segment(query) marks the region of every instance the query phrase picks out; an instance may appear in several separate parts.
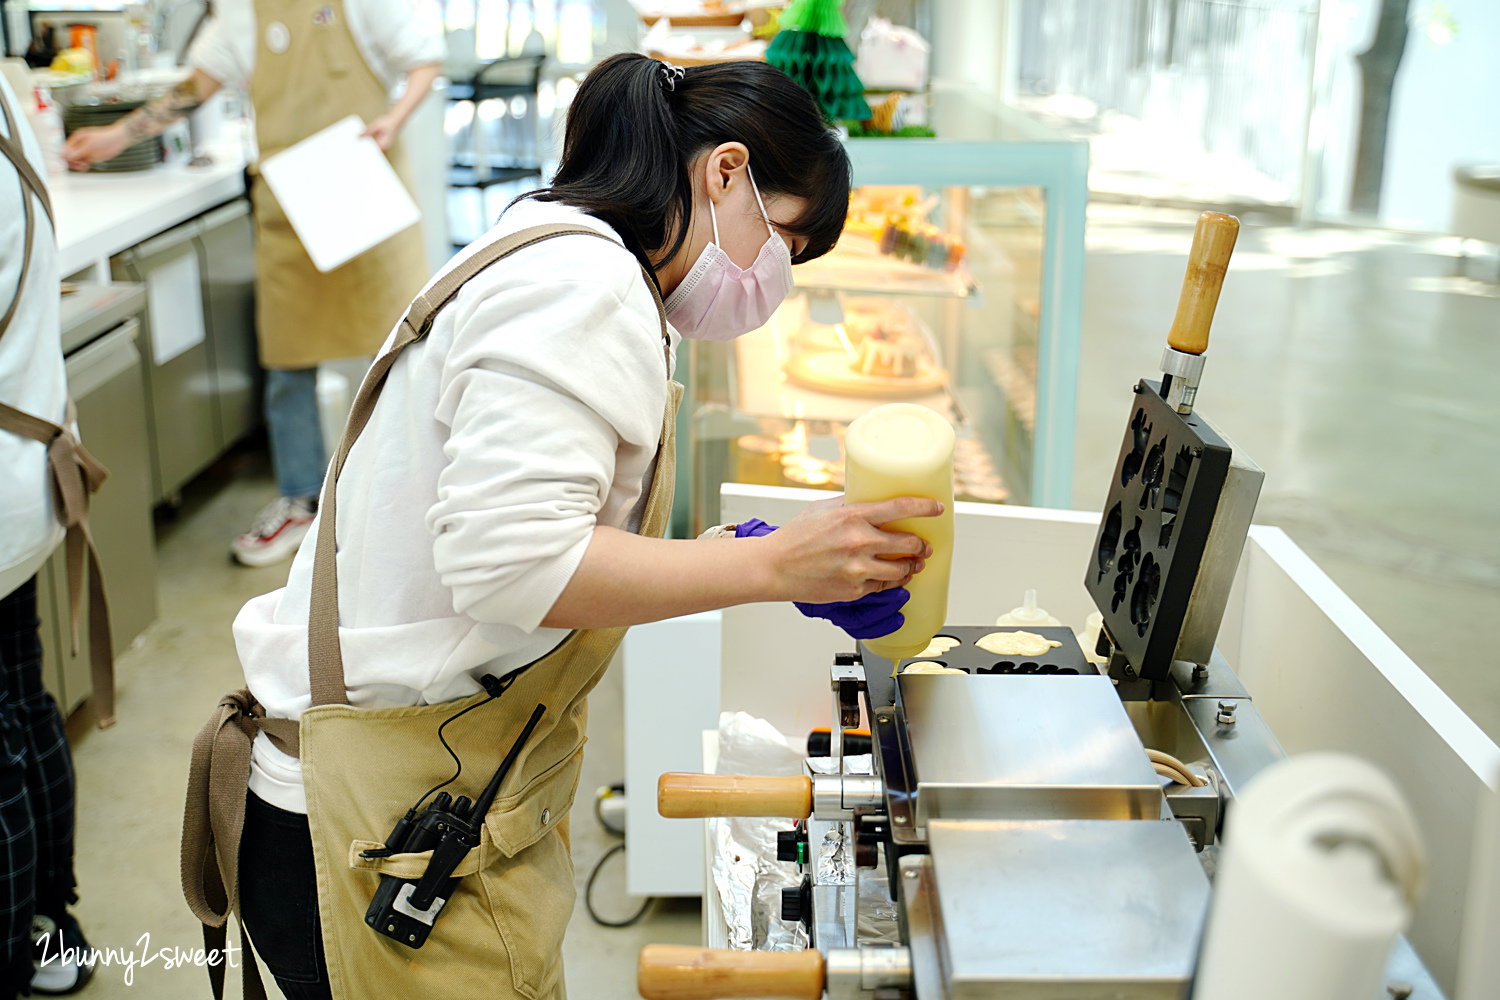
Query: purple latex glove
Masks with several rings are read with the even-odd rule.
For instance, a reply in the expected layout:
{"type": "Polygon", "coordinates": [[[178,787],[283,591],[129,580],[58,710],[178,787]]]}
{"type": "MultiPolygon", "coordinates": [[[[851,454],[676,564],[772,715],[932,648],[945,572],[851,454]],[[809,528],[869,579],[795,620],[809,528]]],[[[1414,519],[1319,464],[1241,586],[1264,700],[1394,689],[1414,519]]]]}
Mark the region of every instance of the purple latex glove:
{"type": "MultiPolygon", "coordinates": [[[[892,633],[904,625],[904,617],[899,610],[909,600],[910,594],[904,587],[874,592],[854,601],[817,604],[792,602],[804,616],[826,619],[856,639],[878,638],[892,633]]],[[[735,538],[760,537],[775,531],[776,527],[757,518],[735,526],[735,538]]]]}

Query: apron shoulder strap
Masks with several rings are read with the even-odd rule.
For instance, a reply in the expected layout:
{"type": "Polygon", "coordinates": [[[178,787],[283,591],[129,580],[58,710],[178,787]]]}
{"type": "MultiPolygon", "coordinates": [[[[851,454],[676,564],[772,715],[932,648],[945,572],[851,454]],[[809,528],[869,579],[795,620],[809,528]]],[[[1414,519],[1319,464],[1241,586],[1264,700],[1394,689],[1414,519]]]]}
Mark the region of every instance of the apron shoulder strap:
{"type": "MultiPolygon", "coordinates": [[[[308,642],[311,705],[348,703],[339,631],[336,555],[336,520],[337,482],[348,455],[369,420],[393,364],[404,349],[427,335],[438,313],[455,298],[467,282],[491,266],[525,248],[564,235],[585,235],[616,242],[596,229],[576,225],[550,224],[523,229],[484,247],[437,280],[414,301],[399,326],[392,346],[373,363],[359,389],[323,488],[310,599],[308,642]]],[[[663,337],[667,338],[667,320],[660,295],[649,274],[645,275],[658,309],[663,337]]]]}
{"type": "Polygon", "coordinates": [[[7,134],[0,137],[0,151],[16,170],[21,188],[25,229],[22,263],[16,292],[4,314],[0,318],[0,337],[4,336],[17,310],[29,274],[34,237],[35,221],[30,201],[33,195],[40,201],[50,223],[55,223],[48,190],[26,156],[20,140],[17,123],[8,102],[0,98],[0,109],[3,113],[7,134]]]}
{"type": "Polygon", "coordinates": [[[7,132],[6,136],[0,136],[0,151],[10,160],[21,177],[22,185],[38,198],[50,222],[55,223],[55,219],[48,189],[25,154],[19,136],[18,127],[13,112],[7,103],[0,102],[2,106],[7,132]]]}

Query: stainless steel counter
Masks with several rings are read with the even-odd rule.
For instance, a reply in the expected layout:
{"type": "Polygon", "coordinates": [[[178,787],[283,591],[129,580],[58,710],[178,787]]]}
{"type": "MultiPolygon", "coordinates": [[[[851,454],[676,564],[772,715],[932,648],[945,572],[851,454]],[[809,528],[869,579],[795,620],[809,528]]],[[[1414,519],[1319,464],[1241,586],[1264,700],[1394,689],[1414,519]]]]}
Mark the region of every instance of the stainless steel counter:
{"type": "Polygon", "coordinates": [[[211,166],[163,165],[135,173],[50,175],[48,181],[55,213],[60,272],[65,277],[90,268],[95,281],[109,280],[109,257],[245,193],[244,171],[247,163],[239,127],[228,125],[223,140],[210,148],[211,166]]]}
{"type": "MultiPolygon", "coordinates": [[[[79,435],[85,446],[111,473],[90,504],[90,523],[100,560],[110,613],[115,653],[123,652],[157,615],[156,558],[144,379],[140,352],[141,316],[146,306],[146,289],[137,283],[85,287],[63,298],[62,331],[69,391],[76,406],[79,435]]],[[[92,693],[86,615],[81,616],[79,654],[72,654],[65,559],[60,546],[38,576],[38,604],[42,627],[44,680],[65,715],[92,693]]]]}

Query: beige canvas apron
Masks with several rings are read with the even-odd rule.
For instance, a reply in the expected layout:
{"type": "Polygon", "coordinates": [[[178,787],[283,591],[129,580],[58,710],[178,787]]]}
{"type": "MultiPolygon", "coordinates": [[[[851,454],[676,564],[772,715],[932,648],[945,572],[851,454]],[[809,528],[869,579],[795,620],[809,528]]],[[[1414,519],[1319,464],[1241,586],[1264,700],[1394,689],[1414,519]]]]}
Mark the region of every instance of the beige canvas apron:
{"type": "MultiPolygon", "coordinates": [[[[337,480],[350,448],[361,432],[392,363],[403,348],[425,335],[435,314],[473,274],[523,246],[562,235],[602,235],[580,227],[540,226],[515,234],[478,253],[415,302],[392,349],[376,361],[359,392],[323,497],[309,617],[311,705],[298,723],[263,718],[247,691],[231,693],[195,741],[183,850],[185,893],[206,927],[221,927],[236,905],[238,842],[253,735],[262,729],[280,748],[301,756],[316,869],[324,951],[334,1000],[392,997],[561,999],[564,995],[560,945],[576,896],[566,823],[579,778],[586,723],[586,696],[600,679],[624,634],[625,628],[575,630],[551,653],[502,679],[509,687],[486,705],[486,693],[456,702],[397,709],[364,709],[348,706],[339,641],[335,552],[337,480]],[[422,792],[453,775],[453,763],[437,738],[438,725],[461,710],[477,706],[444,731],[463,764],[463,777],[449,793],[476,796],[539,703],[547,710],[507,777],[484,825],[482,840],[454,873],[463,876],[422,949],[412,950],[376,934],[363,920],[382,873],[419,878],[431,852],[365,861],[359,854],[376,846],[422,792]]],[[[639,533],[661,538],[669,522],[675,468],[675,417],[683,388],[670,380],[660,443],[639,533]]],[[[648,276],[661,318],[664,367],[667,361],[665,313],[648,276]]],[[[223,942],[222,931],[209,937],[210,947],[223,942]]]]}
{"type": "MultiPolygon", "coordinates": [[[[373,355],[428,276],[420,225],[411,227],[328,273],[318,272],[266,183],[252,167],[251,193],[257,230],[257,323],[261,364],[268,368],[303,369],[334,358],[373,355]]],[[[254,0],[258,50],[250,88],[261,158],[268,157],[354,113],[369,123],[389,110],[387,90],[362,57],[350,31],[342,0],[254,0]],[[277,53],[267,41],[272,38],[287,44],[277,53]]],[[[412,185],[399,137],[386,155],[410,191],[412,185]]]]}
{"type": "MultiPolygon", "coordinates": [[[[70,399],[63,427],[0,402],[0,429],[44,444],[51,474],[55,515],[65,529],[65,557],[68,581],[72,654],[78,655],[85,557],[88,569],[89,601],[90,662],[93,691],[91,697],[101,729],[114,725],[114,671],[111,628],[102,576],[88,520],[89,499],[102,485],[109,473],[82,446],[70,429],[76,421],[70,399]]],[[[4,336],[18,310],[30,270],[36,223],[31,198],[36,197],[48,221],[50,239],[53,211],[48,191],[27,157],[19,139],[18,126],[9,104],[0,99],[7,134],[0,135],[0,154],[10,161],[20,179],[24,221],[23,257],[16,293],[0,321],[0,337],[4,336]]]]}

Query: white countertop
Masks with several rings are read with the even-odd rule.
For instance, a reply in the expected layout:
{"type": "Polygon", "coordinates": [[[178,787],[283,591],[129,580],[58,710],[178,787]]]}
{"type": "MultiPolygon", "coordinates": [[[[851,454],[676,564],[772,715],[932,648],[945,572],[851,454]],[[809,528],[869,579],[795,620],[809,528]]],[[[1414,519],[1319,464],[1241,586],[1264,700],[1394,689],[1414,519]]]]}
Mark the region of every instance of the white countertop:
{"type": "Polygon", "coordinates": [[[118,173],[49,175],[49,183],[55,213],[61,275],[67,276],[102,261],[119,252],[244,193],[244,171],[246,161],[237,128],[225,126],[224,141],[211,147],[212,166],[160,165],[146,171],[118,173]]]}

